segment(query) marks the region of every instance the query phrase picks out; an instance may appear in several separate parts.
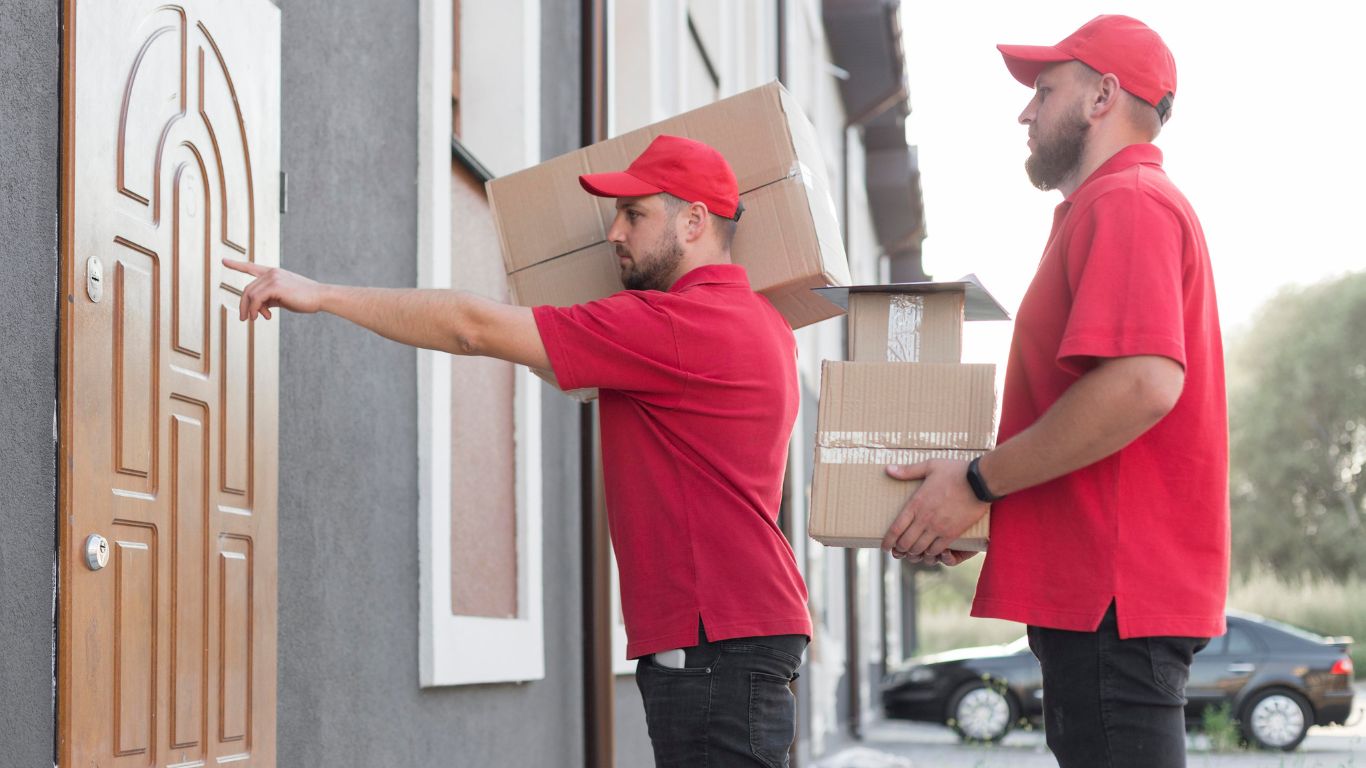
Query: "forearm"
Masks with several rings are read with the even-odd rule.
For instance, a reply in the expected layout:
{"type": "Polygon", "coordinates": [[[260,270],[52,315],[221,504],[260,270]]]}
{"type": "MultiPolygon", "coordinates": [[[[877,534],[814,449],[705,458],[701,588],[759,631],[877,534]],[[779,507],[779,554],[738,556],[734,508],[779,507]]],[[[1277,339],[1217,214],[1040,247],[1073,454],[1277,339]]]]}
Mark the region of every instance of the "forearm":
{"type": "Polygon", "coordinates": [[[352,322],[387,338],[404,344],[456,354],[473,354],[468,307],[474,297],[457,291],[437,289],[394,289],[329,285],[322,288],[321,310],[352,322]]]}
{"type": "Polygon", "coordinates": [[[488,356],[542,370],[550,370],[551,365],[531,309],[508,305],[462,291],[434,289],[387,289],[323,285],[319,308],[400,343],[460,355],[488,356]]]}
{"type": "Polygon", "coordinates": [[[1099,366],[1077,380],[1038,421],[985,455],[978,465],[993,494],[1007,494],[1051,480],[1094,463],[1117,452],[1155,425],[1174,407],[1185,378],[1180,366],[1167,358],[1118,358],[1099,366]]]}

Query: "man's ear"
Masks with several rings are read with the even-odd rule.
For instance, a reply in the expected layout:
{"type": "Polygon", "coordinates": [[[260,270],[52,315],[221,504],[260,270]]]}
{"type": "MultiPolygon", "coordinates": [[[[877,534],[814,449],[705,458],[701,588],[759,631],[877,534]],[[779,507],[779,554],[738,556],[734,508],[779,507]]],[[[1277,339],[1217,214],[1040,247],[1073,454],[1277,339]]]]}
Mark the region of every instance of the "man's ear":
{"type": "Polygon", "coordinates": [[[691,202],[686,209],[685,232],[685,239],[690,242],[698,240],[705,232],[708,224],[709,212],[705,204],[701,202],[691,202]]]}
{"type": "Polygon", "coordinates": [[[1096,82],[1092,100],[1090,106],[1091,117],[1101,117],[1117,107],[1122,99],[1122,90],[1117,77],[1111,73],[1106,73],[1096,82]]]}

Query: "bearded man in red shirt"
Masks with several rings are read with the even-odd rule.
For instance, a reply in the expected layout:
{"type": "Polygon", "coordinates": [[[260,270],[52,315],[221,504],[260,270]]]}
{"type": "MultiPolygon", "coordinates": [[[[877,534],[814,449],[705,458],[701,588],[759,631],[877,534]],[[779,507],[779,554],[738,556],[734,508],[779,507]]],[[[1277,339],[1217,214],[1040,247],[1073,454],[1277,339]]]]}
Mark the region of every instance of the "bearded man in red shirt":
{"type": "Polygon", "coordinates": [[[924,481],[889,529],[882,546],[897,557],[955,565],[970,555],[945,547],[992,507],[990,541],[971,613],[1027,623],[1031,647],[1042,664],[1046,738],[1061,766],[1163,768],[1185,765],[1184,694],[1192,657],[1211,637],[1223,634],[1229,558],[1228,443],[1222,345],[1209,255],[1195,211],[1163,172],[1161,152],[1150,143],[1170,116],[1177,86],[1174,59],[1159,35],[1133,18],[1101,15],[1054,46],[998,46],[1013,77],[1036,91],[1018,120],[1029,129],[1027,174],[1037,188],[1063,192],[1044,254],[1018,312],[1005,383],[998,447],[973,462],[936,461],[887,469],[894,478],[924,481]]]}

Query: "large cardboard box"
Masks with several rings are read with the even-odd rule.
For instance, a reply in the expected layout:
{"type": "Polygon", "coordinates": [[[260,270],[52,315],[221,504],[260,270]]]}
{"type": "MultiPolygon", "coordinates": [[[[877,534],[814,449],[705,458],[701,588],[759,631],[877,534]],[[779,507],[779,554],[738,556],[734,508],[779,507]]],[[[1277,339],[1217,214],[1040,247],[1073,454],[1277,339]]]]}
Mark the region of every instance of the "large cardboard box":
{"type": "MultiPolygon", "coordinates": [[[[934,458],[971,459],[994,447],[995,366],[948,363],[860,362],[825,361],[822,366],[809,529],[809,536],[832,547],[878,547],[889,527],[920,483],[895,480],[885,474],[887,464],[911,464],[934,458]]],[[[989,525],[985,517],[951,546],[957,550],[985,550],[989,525]]]]}
{"type": "Polygon", "coordinates": [[[579,174],[623,170],[659,134],[680,135],[705,142],[722,152],[736,173],[744,209],[732,247],[732,260],[746,268],[753,288],[767,296],[795,329],[843,313],[843,309],[810,290],[815,287],[849,284],[849,271],[830,185],[816,132],[789,93],[775,82],[488,182],[487,189],[514,302],[524,306],[543,304],[564,306],[605,297],[621,290],[617,260],[605,236],[615,214],[614,200],[591,196],[578,185],[579,174]]]}

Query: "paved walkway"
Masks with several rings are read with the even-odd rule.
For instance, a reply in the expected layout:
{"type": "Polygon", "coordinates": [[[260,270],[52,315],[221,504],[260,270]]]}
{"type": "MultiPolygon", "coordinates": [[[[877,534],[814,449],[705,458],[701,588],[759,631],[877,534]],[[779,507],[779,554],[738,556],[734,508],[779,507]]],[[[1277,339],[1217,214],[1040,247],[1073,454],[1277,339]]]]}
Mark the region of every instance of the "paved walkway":
{"type": "MultiPolygon", "coordinates": [[[[999,745],[973,746],[961,744],[952,730],[947,727],[898,721],[879,721],[870,727],[862,744],[842,750],[817,762],[817,768],[1056,768],[1057,764],[1047,749],[1041,732],[1013,731],[999,745]]],[[[1188,768],[1366,768],[1366,682],[1358,682],[1355,710],[1347,725],[1311,729],[1304,743],[1294,752],[1239,751],[1232,753],[1210,753],[1207,739],[1199,735],[1189,737],[1188,768]]]]}

